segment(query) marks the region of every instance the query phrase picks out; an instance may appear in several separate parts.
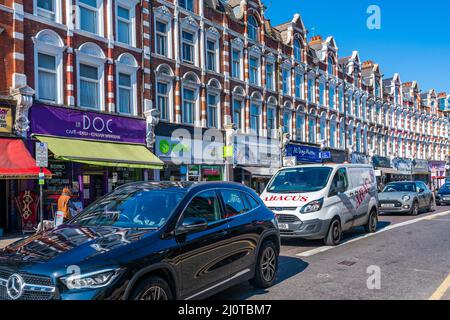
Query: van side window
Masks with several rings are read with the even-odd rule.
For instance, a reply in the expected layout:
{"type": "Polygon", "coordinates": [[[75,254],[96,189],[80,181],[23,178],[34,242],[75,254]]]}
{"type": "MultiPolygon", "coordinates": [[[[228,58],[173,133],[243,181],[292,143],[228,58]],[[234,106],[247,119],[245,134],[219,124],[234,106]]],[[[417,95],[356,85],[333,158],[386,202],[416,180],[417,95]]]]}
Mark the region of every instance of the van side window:
{"type": "Polygon", "coordinates": [[[348,190],[348,180],[347,173],[345,168],[340,168],[336,173],[333,179],[330,190],[329,197],[335,196],[348,190]]]}

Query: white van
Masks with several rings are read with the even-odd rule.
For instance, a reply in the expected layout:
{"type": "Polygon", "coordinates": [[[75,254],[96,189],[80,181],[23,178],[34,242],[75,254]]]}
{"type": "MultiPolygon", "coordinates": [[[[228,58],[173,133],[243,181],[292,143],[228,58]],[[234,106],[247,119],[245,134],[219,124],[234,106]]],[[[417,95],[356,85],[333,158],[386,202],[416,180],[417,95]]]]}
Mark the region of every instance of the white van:
{"type": "Polygon", "coordinates": [[[378,197],[376,179],[373,167],[369,165],[345,164],[319,164],[317,165],[304,165],[280,169],[272,178],[261,196],[265,204],[276,214],[281,236],[285,238],[293,237],[309,239],[323,239],[326,245],[336,245],[340,242],[343,232],[358,226],[364,226],[367,232],[372,233],[376,231],[378,220],[378,197]]]}

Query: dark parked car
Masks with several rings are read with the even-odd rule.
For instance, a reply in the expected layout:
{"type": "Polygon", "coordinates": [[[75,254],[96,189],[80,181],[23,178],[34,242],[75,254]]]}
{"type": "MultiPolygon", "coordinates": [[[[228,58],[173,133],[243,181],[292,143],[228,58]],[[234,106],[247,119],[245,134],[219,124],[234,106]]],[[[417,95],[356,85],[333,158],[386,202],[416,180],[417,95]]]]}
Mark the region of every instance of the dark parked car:
{"type": "Polygon", "coordinates": [[[28,299],[37,300],[60,299],[142,299],[146,300],[179,299],[197,299],[204,298],[243,281],[249,280],[257,287],[269,287],[274,283],[278,266],[279,234],[274,214],[265,206],[254,191],[240,184],[230,183],[161,183],[142,182],[127,185],[119,188],[94,203],[66,224],[42,234],[37,234],[10,245],[0,252],[0,299],[28,299]]]}
{"type": "Polygon", "coordinates": [[[439,205],[449,205],[450,203],[450,184],[445,184],[437,191],[436,198],[436,203],[439,205]]]}

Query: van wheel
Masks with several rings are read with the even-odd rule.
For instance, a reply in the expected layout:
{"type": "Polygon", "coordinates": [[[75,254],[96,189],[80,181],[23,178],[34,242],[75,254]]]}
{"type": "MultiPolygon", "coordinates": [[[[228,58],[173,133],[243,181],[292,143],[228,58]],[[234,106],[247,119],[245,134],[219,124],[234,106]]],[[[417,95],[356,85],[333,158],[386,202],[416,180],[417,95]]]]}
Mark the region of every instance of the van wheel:
{"type": "Polygon", "coordinates": [[[369,233],[375,233],[377,230],[378,220],[378,216],[376,210],[372,210],[370,213],[369,218],[367,223],[364,227],[366,232],[369,233]]]}
{"type": "Polygon", "coordinates": [[[410,215],[415,216],[417,216],[419,212],[419,207],[417,201],[414,201],[410,212],[410,215]]]}
{"type": "Polygon", "coordinates": [[[249,281],[252,285],[258,288],[267,288],[272,286],[276,280],[276,276],[278,268],[278,255],[276,247],[272,241],[268,240],[263,243],[258,255],[256,266],[255,277],[249,281]]]}
{"type": "Polygon", "coordinates": [[[130,300],[173,300],[173,296],[170,287],[166,281],[160,277],[156,276],[150,276],[141,281],[133,291],[130,296],[130,300]]]}
{"type": "Polygon", "coordinates": [[[342,236],[342,228],[339,219],[335,218],[336,219],[333,219],[330,225],[327,235],[324,239],[324,241],[325,245],[330,246],[335,246],[339,244],[341,240],[342,236]]]}

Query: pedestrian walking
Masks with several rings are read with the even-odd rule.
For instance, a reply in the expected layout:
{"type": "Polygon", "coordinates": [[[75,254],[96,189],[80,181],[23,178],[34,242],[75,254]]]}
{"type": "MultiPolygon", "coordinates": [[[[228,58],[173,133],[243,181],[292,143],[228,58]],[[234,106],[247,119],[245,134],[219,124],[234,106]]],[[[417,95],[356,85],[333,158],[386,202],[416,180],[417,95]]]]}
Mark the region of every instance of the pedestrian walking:
{"type": "Polygon", "coordinates": [[[58,213],[62,213],[63,217],[63,221],[65,222],[71,219],[72,217],[71,211],[70,209],[77,211],[77,209],[71,200],[72,194],[69,188],[65,187],[62,192],[60,197],[58,199],[58,213]]]}

